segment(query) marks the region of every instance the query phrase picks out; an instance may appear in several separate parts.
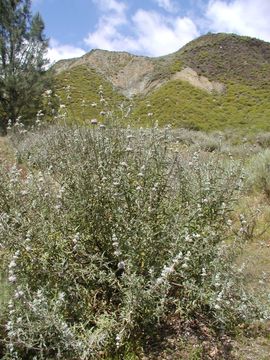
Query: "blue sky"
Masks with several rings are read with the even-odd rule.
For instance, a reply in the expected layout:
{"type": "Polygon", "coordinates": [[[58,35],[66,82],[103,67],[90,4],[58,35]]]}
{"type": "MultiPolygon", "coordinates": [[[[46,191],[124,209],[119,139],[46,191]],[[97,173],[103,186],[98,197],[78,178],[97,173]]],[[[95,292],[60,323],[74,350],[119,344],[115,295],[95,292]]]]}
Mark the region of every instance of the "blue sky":
{"type": "Polygon", "coordinates": [[[195,38],[208,32],[230,32],[259,38],[266,41],[270,41],[270,0],[138,0],[32,0],[32,12],[40,12],[46,25],[46,33],[50,40],[50,47],[48,55],[52,62],[60,59],[80,56],[94,48],[121,51],[127,51],[137,55],[160,56],[176,51],[185,44],[195,38]]]}

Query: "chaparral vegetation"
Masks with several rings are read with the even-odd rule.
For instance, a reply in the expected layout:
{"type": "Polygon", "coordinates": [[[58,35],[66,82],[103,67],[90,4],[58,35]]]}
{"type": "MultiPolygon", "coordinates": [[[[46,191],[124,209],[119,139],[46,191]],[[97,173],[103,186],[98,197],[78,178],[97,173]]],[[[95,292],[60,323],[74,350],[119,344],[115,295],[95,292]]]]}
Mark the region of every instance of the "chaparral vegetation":
{"type": "Polygon", "coordinates": [[[122,360],[268,359],[270,351],[269,337],[270,303],[269,227],[270,215],[270,150],[268,84],[270,46],[260,40],[221,34],[204,36],[172,55],[156,59],[137,57],[126,53],[92,52],[76,63],[76,59],[56,64],[55,85],[49,89],[52,79],[46,69],[44,55],[47,46],[42,18],[38,15],[31,16],[29,0],[0,0],[0,36],[0,127],[5,135],[0,138],[0,358],[6,360],[68,359],[73,360],[122,360]],[[252,47],[252,59],[239,76],[236,55],[244,57],[252,47]],[[134,63],[137,70],[144,64],[143,73],[136,74],[132,90],[126,87],[126,78],[134,63]],[[225,49],[233,54],[224,62],[225,49]],[[253,118],[254,123],[249,132],[244,131],[253,118]],[[259,69],[255,84],[255,62],[259,69]]]}
{"type": "MultiPolygon", "coordinates": [[[[230,338],[255,324],[265,329],[269,316],[268,293],[259,290],[267,285],[267,268],[259,261],[256,274],[249,263],[245,264],[256,241],[263,243],[267,238],[267,221],[270,215],[269,209],[268,150],[263,148],[268,134],[257,135],[256,144],[250,139],[228,141],[226,133],[207,134],[180,129],[154,127],[145,129],[120,126],[111,112],[104,112],[101,120],[85,126],[70,125],[62,106],[53,123],[43,123],[40,111],[37,117],[36,125],[27,129],[19,120],[9,131],[9,137],[2,143],[6,150],[1,165],[0,199],[1,271],[1,350],[3,359],[127,359],[159,358],[234,358],[230,338]]],[[[259,252],[255,245],[254,256],[259,252]]]]}

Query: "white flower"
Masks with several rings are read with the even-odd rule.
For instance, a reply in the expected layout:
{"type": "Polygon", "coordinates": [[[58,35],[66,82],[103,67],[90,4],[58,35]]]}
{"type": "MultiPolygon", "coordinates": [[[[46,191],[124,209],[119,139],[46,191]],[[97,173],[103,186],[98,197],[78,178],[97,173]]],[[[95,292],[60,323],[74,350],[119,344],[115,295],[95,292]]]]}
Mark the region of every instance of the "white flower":
{"type": "Polygon", "coordinates": [[[24,294],[22,290],[17,290],[19,291],[16,291],[14,296],[16,300],[17,299],[20,298],[22,295],[23,297],[23,293],[24,294]]]}
{"type": "Polygon", "coordinates": [[[13,327],[13,323],[10,321],[9,320],[5,326],[7,330],[11,330],[13,327]]]}
{"type": "Polygon", "coordinates": [[[9,265],[9,269],[16,267],[16,262],[13,260],[12,260],[9,265]]]}
{"type": "Polygon", "coordinates": [[[125,269],[125,265],[124,261],[120,261],[117,266],[118,270],[124,270],[125,269]]]}
{"type": "Polygon", "coordinates": [[[164,267],[164,269],[162,271],[161,275],[166,277],[167,276],[174,272],[174,270],[173,266],[169,266],[171,267],[164,267]]]}
{"type": "Polygon", "coordinates": [[[193,242],[193,240],[188,233],[185,237],[185,241],[187,242],[191,242],[189,243],[193,242]]]}
{"type": "Polygon", "coordinates": [[[12,276],[11,274],[8,278],[9,282],[14,283],[15,283],[17,278],[16,277],[14,274],[12,276]]]}
{"type": "Polygon", "coordinates": [[[63,301],[65,297],[65,293],[64,292],[60,292],[58,295],[59,300],[62,301],[63,301]]]}
{"type": "Polygon", "coordinates": [[[117,335],[116,338],[116,346],[118,349],[120,345],[120,341],[121,339],[119,335],[117,335]]]}
{"type": "Polygon", "coordinates": [[[158,279],[157,277],[156,284],[157,285],[161,285],[164,281],[165,280],[161,277],[159,277],[158,279]]]}
{"type": "Polygon", "coordinates": [[[45,91],[45,95],[50,96],[52,94],[52,90],[50,89],[49,89],[45,91]]]}
{"type": "Polygon", "coordinates": [[[205,268],[202,268],[202,272],[201,275],[202,277],[206,277],[207,275],[205,268]]]}
{"type": "Polygon", "coordinates": [[[74,237],[72,241],[75,245],[80,239],[80,234],[81,233],[77,232],[74,237]]]}
{"type": "Polygon", "coordinates": [[[182,257],[183,256],[182,252],[179,252],[175,257],[173,260],[173,264],[174,263],[180,262],[179,261],[182,257]]]}

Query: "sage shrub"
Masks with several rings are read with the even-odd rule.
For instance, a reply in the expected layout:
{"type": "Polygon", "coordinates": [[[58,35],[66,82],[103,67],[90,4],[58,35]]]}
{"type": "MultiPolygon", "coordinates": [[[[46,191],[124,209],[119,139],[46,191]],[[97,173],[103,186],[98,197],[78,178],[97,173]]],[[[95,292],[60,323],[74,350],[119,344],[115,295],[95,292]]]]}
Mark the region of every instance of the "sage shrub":
{"type": "Polygon", "coordinates": [[[54,125],[25,136],[17,148],[21,165],[2,166],[0,188],[0,235],[1,259],[10,288],[9,302],[1,318],[3,329],[3,359],[97,359],[119,356],[136,344],[142,344],[171,316],[183,321],[203,317],[215,328],[225,331],[239,323],[261,315],[251,298],[241,287],[241,275],[232,263],[244,240],[244,222],[239,230],[232,231],[231,213],[243,181],[240,166],[233,159],[223,162],[215,157],[206,157],[199,151],[192,153],[181,153],[171,143],[170,129],[124,129],[112,126],[73,127],[54,125]]]}

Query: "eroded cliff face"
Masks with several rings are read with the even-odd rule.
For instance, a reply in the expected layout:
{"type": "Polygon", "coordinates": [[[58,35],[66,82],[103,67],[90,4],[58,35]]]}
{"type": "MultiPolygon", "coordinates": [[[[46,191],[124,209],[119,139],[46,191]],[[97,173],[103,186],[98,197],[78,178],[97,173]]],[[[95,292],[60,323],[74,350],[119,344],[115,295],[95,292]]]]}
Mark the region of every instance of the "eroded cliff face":
{"type": "Polygon", "coordinates": [[[226,89],[225,85],[219,82],[215,81],[210,81],[207,77],[198,75],[198,73],[194,70],[189,67],[186,67],[181,71],[174,74],[171,78],[173,80],[181,80],[186,81],[195,87],[206,91],[209,93],[213,93],[220,94],[224,93],[226,89]]]}
{"type": "Polygon", "coordinates": [[[163,57],[163,62],[161,67],[159,59],[137,56],[124,52],[113,52],[102,50],[94,50],[80,58],[65,61],[61,61],[54,66],[57,73],[69,70],[77,66],[86,65],[93,69],[111,83],[115,89],[128,98],[138,95],[145,95],[171,80],[176,80],[187,81],[192,85],[205,91],[210,92],[223,93],[225,89],[224,85],[218,82],[212,82],[204,76],[199,76],[196,71],[188,67],[174,73],[169,72],[170,61],[163,57]]]}

